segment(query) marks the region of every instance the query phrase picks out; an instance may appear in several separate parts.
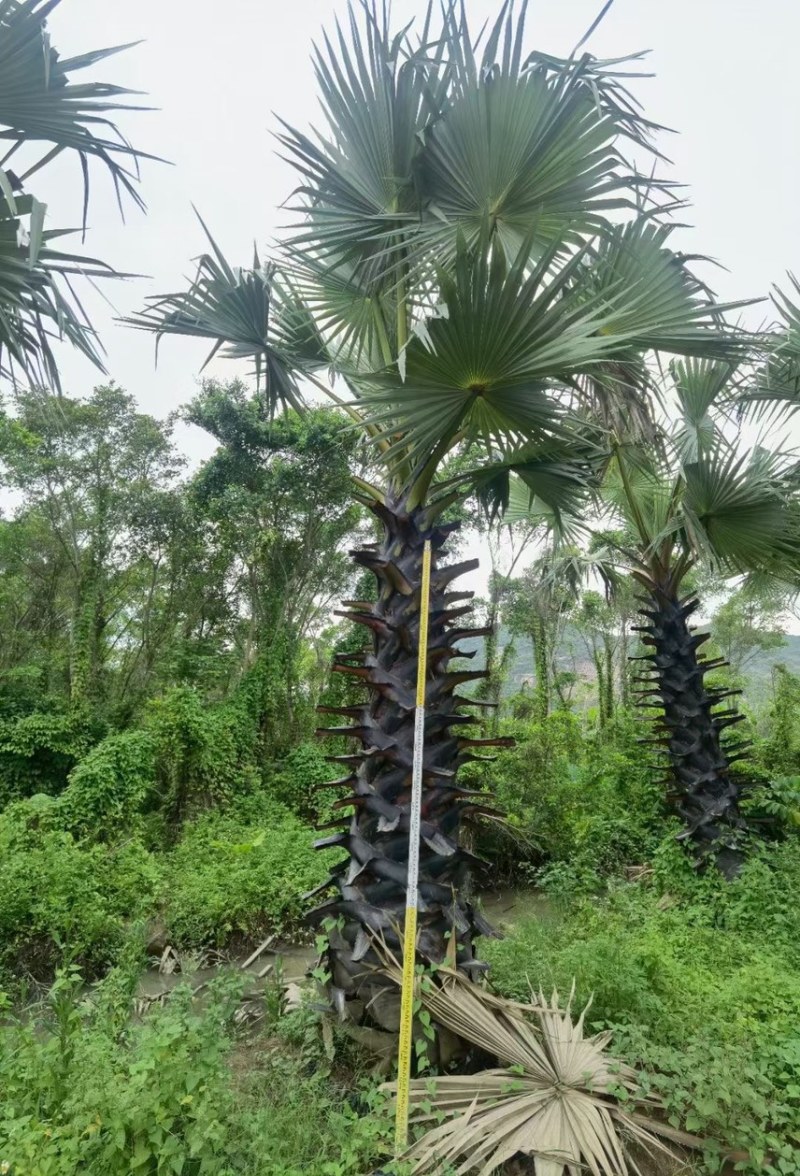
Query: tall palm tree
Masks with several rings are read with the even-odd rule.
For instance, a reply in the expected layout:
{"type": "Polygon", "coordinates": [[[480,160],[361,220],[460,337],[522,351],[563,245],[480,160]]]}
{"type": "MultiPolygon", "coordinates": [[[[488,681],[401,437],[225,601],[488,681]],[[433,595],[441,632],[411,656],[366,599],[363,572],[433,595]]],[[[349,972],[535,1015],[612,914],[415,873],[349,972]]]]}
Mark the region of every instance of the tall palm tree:
{"type": "Polygon", "coordinates": [[[680,411],[674,428],[659,449],[617,444],[604,487],[605,499],[633,542],[613,542],[644,594],[640,632],[645,646],[642,701],[658,711],[654,738],[646,740],[667,752],[670,794],[685,828],[680,836],[691,847],[697,866],[713,859],[725,875],[736,874],[743,858],[745,824],[740,811],[742,777],[731,772],[734,763],[747,757],[748,745],[725,736],[743,717],[734,707],[718,707],[737,692],[708,684],[705,675],[724,664],[724,659],[705,660],[698,651],[710,634],[693,632],[689,620],[701,606],[697,595],[685,587],[694,568],[706,567],[722,580],[751,573],[796,583],[800,568],[800,467],[796,455],[754,446],[747,450],[726,439],[724,403],[731,400],[733,371],[727,363],[699,361],[672,364],[674,387],[680,411]]]}
{"type": "Polygon", "coordinates": [[[433,549],[421,837],[419,954],[441,961],[449,939],[459,968],[474,970],[473,940],[488,930],[464,894],[470,856],[458,842],[462,818],[481,801],[458,786],[456,771],[486,743],[465,733],[471,721],[459,690],[482,673],[453,667],[469,610],[453,582],[475,563],[447,564],[446,543],[456,524],[441,521],[446,508],[478,487],[485,492],[520,462],[527,490],[556,515],[580,504],[589,474],[592,439],[573,409],[589,378],[608,401],[618,394],[617,370],[639,369],[653,348],[690,355],[738,356],[747,341],[728,325],[682,256],[668,248],[669,230],[655,217],[651,197],[665,189],[643,182],[625,152],[650,143],[651,128],[624,89],[621,65],[577,54],[567,60],[523,52],[524,5],[517,18],[508,2],[479,45],[471,36],[460,0],[447,0],[440,27],[429,10],[416,39],[411,28],[393,33],[384,8],[365,0],[314,54],[325,126],[308,134],[284,125],[278,141],[297,172],[296,224],[281,242],[274,263],[235,270],[212,241],[190,290],[154,299],[133,324],[157,333],[203,336],[235,357],[253,357],[267,413],[301,403],[304,381],[338,404],[369,438],[384,476],[378,485],[357,479],[357,495],[380,522],[380,540],[353,557],[377,579],[377,601],[348,601],[351,618],[368,630],[368,647],[340,657],[335,668],[364,682],[368,698],[345,711],[360,752],[344,757],[342,824],[320,843],[346,851],[328,883],[335,895],[316,911],[337,921],[331,936],[332,989],[338,1003],[380,1017],[381,1004],[367,966],[374,958],[369,933],[378,931],[397,949],[404,908],[423,544],[429,538],[433,549]],[[448,456],[467,446],[480,456],[470,471],[448,481],[439,473],[448,456]]]}
{"type": "Polygon", "coordinates": [[[90,161],[100,163],[111,176],[119,199],[128,198],[143,208],[134,168],[142,156],[119,132],[109,116],[115,111],[137,109],[122,100],[128,91],[110,83],[74,81],[75,75],[126,47],[103,49],[64,60],[50,42],[46,20],[62,0],[0,0],[0,275],[0,375],[10,375],[16,369],[30,381],[60,386],[52,339],[66,338],[102,369],[101,350],[71,282],[75,277],[101,278],[114,275],[112,267],[98,260],[61,251],[57,243],[66,230],[46,227],[46,206],[29,189],[32,178],[56,156],[65,152],[74,156],[84,183],[84,234],[89,201],[90,161]]]}

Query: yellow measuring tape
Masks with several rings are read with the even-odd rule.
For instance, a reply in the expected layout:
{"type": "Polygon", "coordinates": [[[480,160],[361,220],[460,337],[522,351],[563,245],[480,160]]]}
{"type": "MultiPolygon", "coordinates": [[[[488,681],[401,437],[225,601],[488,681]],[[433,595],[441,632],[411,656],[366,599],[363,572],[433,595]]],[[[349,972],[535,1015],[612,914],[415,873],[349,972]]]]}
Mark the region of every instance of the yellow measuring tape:
{"type": "Polygon", "coordinates": [[[431,543],[426,539],[423,550],[417,680],[409,835],[407,887],[403,948],[403,966],[398,1065],[395,1140],[395,1152],[398,1156],[406,1149],[408,1141],[409,1095],[411,1064],[416,943],[421,805],[424,738],[425,698],[431,563],[431,543]]]}

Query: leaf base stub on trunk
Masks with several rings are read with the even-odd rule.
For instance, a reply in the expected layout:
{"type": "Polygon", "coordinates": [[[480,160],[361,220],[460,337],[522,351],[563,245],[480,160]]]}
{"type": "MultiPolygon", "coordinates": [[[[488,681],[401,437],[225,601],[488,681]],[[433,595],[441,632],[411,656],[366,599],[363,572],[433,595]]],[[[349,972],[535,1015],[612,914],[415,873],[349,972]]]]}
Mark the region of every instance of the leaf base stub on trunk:
{"type": "Polygon", "coordinates": [[[329,966],[332,996],[340,1011],[369,1019],[388,1030],[396,1030],[399,1016],[398,997],[372,969],[381,967],[373,939],[380,936],[396,955],[401,954],[405,908],[423,554],[426,538],[432,549],[419,873],[417,953],[421,960],[440,964],[447,959],[469,975],[484,967],[473,955],[476,936],[494,933],[467,898],[470,868],[479,862],[460,845],[459,834],[464,814],[483,811],[482,798],[457,787],[457,771],[484,741],[463,736],[460,729],[472,720],[460,710],[470,701],[455,694],[464,683],[485,676],[483,671],[450,670],[451,659],[461,656],[458,642],[478,632],[462,626],[465,609],[451,607],[465,595],[447,590],[453,579],[477,564],[443,565],[447,537],[458,524],[430,525],[425,508],[407,509],[402,498],[371,506],[383,525],[383,540],[353,554],[355,561],[373,572],[379,585],[375,602],[353,601],[344,616],[366,629],[372,641],[364,651],[339,660],[333,669],[360,679],[369,694],[362,705],[339,708],[352,725],[320,730],[319,735],[349,735],[362,745],[359,754],[341,757],[353,771],[336,783],[345,793],[334,807],[342,811],[342,819],[328,827],[333,831],[317,843],[320,847],[340,846],[347,853],[324,886],[335,893],[311,913],[312,920],[329,928],[329,966]]]}
{"type": "Polygon", "coordinates": [[[641,579],[648,592],[641,613],[646,622],[639,627],[642,642],[653,651],[639,660],[649,667],[646,675],[639,678],[645,687],[639,691],[641,705],[654,706],[663,712],[656,722],[656,737],[641,741],[660,747],[666,755],[674,788],[670,798],[685,827],[679,837],[692,847],[698,868],[712,860],[727,878],[737,874],[742,865],[745,824],[739,810],[741,784],[731,775],[731,765],[746,755],[747,745],[723,740],[724,731],[744,718],[735,709],[716,710],[719,704],[736,692],[706,685],[705,674],[727,663],[722,660],[704,661],[697,652],[708,636],[694,633],[687,620],[700,605],[695,597],[680,599],[674,586],[641,579]]]}

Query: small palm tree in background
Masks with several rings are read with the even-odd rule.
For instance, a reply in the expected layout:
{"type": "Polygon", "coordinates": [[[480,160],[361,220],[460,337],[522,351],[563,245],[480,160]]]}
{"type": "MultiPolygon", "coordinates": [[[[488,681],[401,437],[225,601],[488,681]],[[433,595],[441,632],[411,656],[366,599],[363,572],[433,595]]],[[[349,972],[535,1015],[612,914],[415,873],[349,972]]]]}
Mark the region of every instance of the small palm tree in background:
{"type": "Polygon", "coordinates": [[[751,573],[796,585],[800,564],[800,468],[796,455],[733,443],[726,436],[726,408],[737,395],[732,368],[725,363],[693,362],[672,364],[672,377],[679,408],[677,423],[660,448],[616,445],[603,490],[607,506],[626,527],[631,544],[615,545],[644,593],[640,631],[645,646],[642,700],[659,711],[655,738],[646,741],[664,749],[668,762],[670,795],[685,827],[681,837],[690,845],[698,866],[711,857],[727,876],[736,873],[742,861],[745,824],[740,811],[743,775],[731,773],[733,764],[746,757],[748,744],[726,738],[726,732],[744,717],[734,706],[718,707],[738,692],[707,684],[705,675],[725,664],[723,659],[705,660],[698,651],[710,634],[694,632],[689,622],[702,603],[686,586],[695,567],[703,567],[723,581],[751,573]]]}
{"type": "Polygon", "coordinates": [[[415,39],[410,28],[394,33],[379,5],[366,3],[315,52],[314,62],[325,119],[323,130],[307,133],[283,126],[280,150],[298,171],[294,227],[283,237],[272,264],[234,269],[213,242],[189,291],[155,298],[133,324],[156,333],[202,336],[234,357],[253,357],[268,413],[299,406],[309,384],[338,405],[370,440],[380,476],[370,483],[358,478],[355,492],[380,524],[380,538],[354,558],[377,578],[377,600],[348,601],[351,619],[367,630],[368,646],[340,658],[336,668],[362,681],[368,696],[344,711],[359,752],[344,757],[342,824],[320,844],[346,851],[328,884],[335,894],[316,913],[337,920],[331,939],[332,988],[340,1007],[379,1016],[370,932],[398,948],[405,896],[423,544],[428,538],[433,550],[421,841],[419,954],[439,962],[453,933],[458,968],[474,970],[473,940],[487,930],[463,889],[470,860],[458,837],[464,814],[481,803],[458,786],[457,768],[480,751],[481,741],[463,733],[472,721],[461,689],[482,672],[452,668],[469,610],[453,582],[474,563],[447,564],[446,543],[455,525],[441,521],[449,506],[477,489],[486,493],[517,466],[528,494],[556,517],[581,509],[599,431],[578,410],[587,403],[626,404],[634,373],[641,388],[653,350],[734,360],[748,346],[670,244],[654,200],[667,199],[664,187],[644,181],[625,155],[649,148],[651,128],[625,90],[620,66],[577,54],[568,60],[523,52],[524,6],[517,19],[508,4],[477,45],[458,1],[449,0],[437,28],[430,11],[415,39]],[[451,481],[441,472],[449,457],[468,449],[473,464],[451,481]]]}
{"type": "Polygon", "coordinates": [[[119,199],[128,198],[143,208],[134,169],[142,156],[117,130],[109,115],[116,111],[136,109],[122,100],[128,91],[109,83],[74,81],[74,76],[124,47],[94,51],[64,60],[50,42],[45,21],[62,0],[0,0],[0,375],[11,375],[15,369],[30,381],[60,387],[53,340],[65,337],[102,369],[101,350],[72,284],[75,277],[101,278],[115,275],[113,269],[101,261],[61,251],[56,244],[66,231],[46,226],[46,206],[28,189],[36,174],[58,155],[66,152],[76,157],[84,183],[84,232],[89,199],[90,161],[99,161],[111,176],[119,199]]]}

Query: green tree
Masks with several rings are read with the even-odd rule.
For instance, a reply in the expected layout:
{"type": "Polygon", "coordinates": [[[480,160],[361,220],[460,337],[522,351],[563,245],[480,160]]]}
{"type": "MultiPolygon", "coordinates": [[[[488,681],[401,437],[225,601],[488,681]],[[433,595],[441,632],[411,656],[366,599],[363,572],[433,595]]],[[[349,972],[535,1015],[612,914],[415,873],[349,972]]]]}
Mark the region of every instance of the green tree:
{"type": "Polygon", "coordinates": [[[731,593],[727,599],[715,610],[711,622],[714,643],[730,667],[734,678],[741,680],[746,668],[761,654],[776,650],[785,644],[785,614],[790,603],[786,589],[770,584],[765,591],[759,591],[759,586],[746,584],[731,593]]]}
{"type": "Polygon", "coordinates": [[[131,647],[131,579],[142,570],[141,516],[152,512],[154,495],[167,493],[180,469],[167,428],[150,416],[136,412],[132,396],[113,386],[97,388],[85,402],[38,392],[18,392],[14,397],[14,415],[0,418],[0,472],[5,485],[21,495],[21,507],[6,528],[20,530],[11,568],[28,580],[28,593],[42,598],[42,588],[49,594],[39,613],[45,648],[57,663],[45,668],[46,682],[53,683],[60,669],[72,707],[99,707],[109,696],[109,676],[128,658],[131,647]],[[36,569],[44,579],[36,582],[36,569]]]}
{"type": "Polygon", "coordinates": [[[321,637],[333,602],[347,589],[354,575],[345,547],[357,541],[363,512],[352,502],[350,472],[357,463],[355,434],[345,428],[342,413],[324,407],[268,420],[260,400],[249,395],[243,385],[209,382],[188,409],[185,417],[217,440],[219,448],[203,465],[188,488],[196,519],[214,553],[214,574],[229,613],[229,637],[236,654],[227,690],[240,689],[250,701],[261,736],[262,755],[269,759],[289,747],[308,726],[315,698],[306,695],[302,670],[309,646],[321,637]]]}
{"type": "Polygon", "coordinates": [[[554,696],[558,691],[559,664],[558,655],[568,619],[573,611],[574,597],[568,586],[556,575],[551,574],[553,551],[548,550],[507,587],[504,615],[512,633],[529,638],[532,647],[534,675],[534,715],[538,721],[543,721],[550,712],[554,696]]]}
{"type": "Polygon", "coordinates": [[[602,728],[613,719],[615,711],[615,663],[619,637],[615,612],[603,595],[595,590],[585,590],[581,596],[579,606],[573,616],[573,622],[577,627],[590,654],[596,675],[599,723],[602,728]]]}
{"type": "MultiPolygon", "coordinates": [[[[14,415],[0,417],[0,476],[6,487],[22,496],[19,508],[5,526],[7,569],[25,587],[22,599],[27,601],[26,630],[34,637],[44,690],[64,690],[72,708],[88,707],[107,715],[114,706],[117,680],[128,686],[132,674],[128,662],[140,652],[152,663],[153,617],[142,618],[134,597],[153,597],[147,581],[159,573],[160,554],[148,549],[168,513],[170,494],[181,467],[172,445],[169,428],[148,415],[136,412],[132,397],[113,385],[99,388],[85,401],[37,392],[18,391],[13,400],[14,415]],[[133,613],[140,613],[140,632],[132,622],[133,613]]],[[[30,643],[14,644],[3,658],[8,669],[29,663],[11,660],[30,655],[30,643]]]]}
{"type": "Polygon", "coordinates": [[[459,3],[448,0],[437,28],[432,17],[418,30],[391,31],[382,6],[368,2],[314,57],[326,126],[313,136],[283,125],[280,147],[297,168],[296,221],[274,265],[232,268],[213,242],[189,291],[157,297],[133,324],[153,332],[204,337],[233,356],[254,358],[268,414],[301,406],[304,380],[343,406],[371,444],[381,476],[356,479],[358,498],[382,524],[381,539],[355,556],[378,580],[378,600],[357,603],[350,615],[372,636],[369,650],[336,663],[368,687],[368,701],[346,712],[363,752],[346,757],[343,804],[354,811],[323,844],[340,846],[348,856],[330,880],[337,894],[316,912],[343,921],[332,940],[332,983],[340,999],[355,995],[375,1013],[369,932],[381,932],[395,949],[404,909],[422,553],[425,540],[432,542],[433,563],[421,858],[419,953],[440,961],[451,944],[460,967],[474,969],[473,940],[483,928],[463,889],[470,858],[458,841],[462,818],[477,802],[458,789],[456,769],[479,750],[480,741],[462,736],[459,687],[482,673],[449,669],[464,630],[452,583],[474,564],[444,564],[443,547],[455,524],[441,522],[445,510],[476,486],[486,493],[514,466],[531,493],[556,513],[578,504],[588,479],[586,421],[571,412],[576,401],[619,401],[620,370],[642,372],[651,350],[736,357],[747,341],[725,322],[683,257],[669,249],[669,231],[649,202],[662,190],[626,161],[629,149],[648,148],[651,124],[640,118],[619,80],[618,67],[585,54],[565,60],[523,50],[523,21],[506,8],[477,48],[459,3]],[[446,484],[440,475],[449,454],[466,442],[473,446],[473,469],[446,484]]]}
{"type": "Polygon", "coordinates": [[[124,48],[103,49],[64,59],[50,43],[46,21],[61,0],[0,0],[0,139],[8,148],[0,154],[0,376],[12,375],[15,368],[32,382],[60,387],[52,342],[64,337],[102,369],[101,349],[70,283],[75,275],[97,279],[115,275],[110,266],[94,258],[64,252],[58,245],[66,230],[47,227],[47,206],[27,189],[31,179],[59,153],[73,155],[84,182],[84,236],[86,227],[92,166],[99,163],[111,176],[121,204],[123,196],[143,208],[134,169],[143,154],[132,147],[110,119],[114,112],[136,109],[124,100],[127,91],[111,83],[75,81],[74,76],[124,48]]]}

